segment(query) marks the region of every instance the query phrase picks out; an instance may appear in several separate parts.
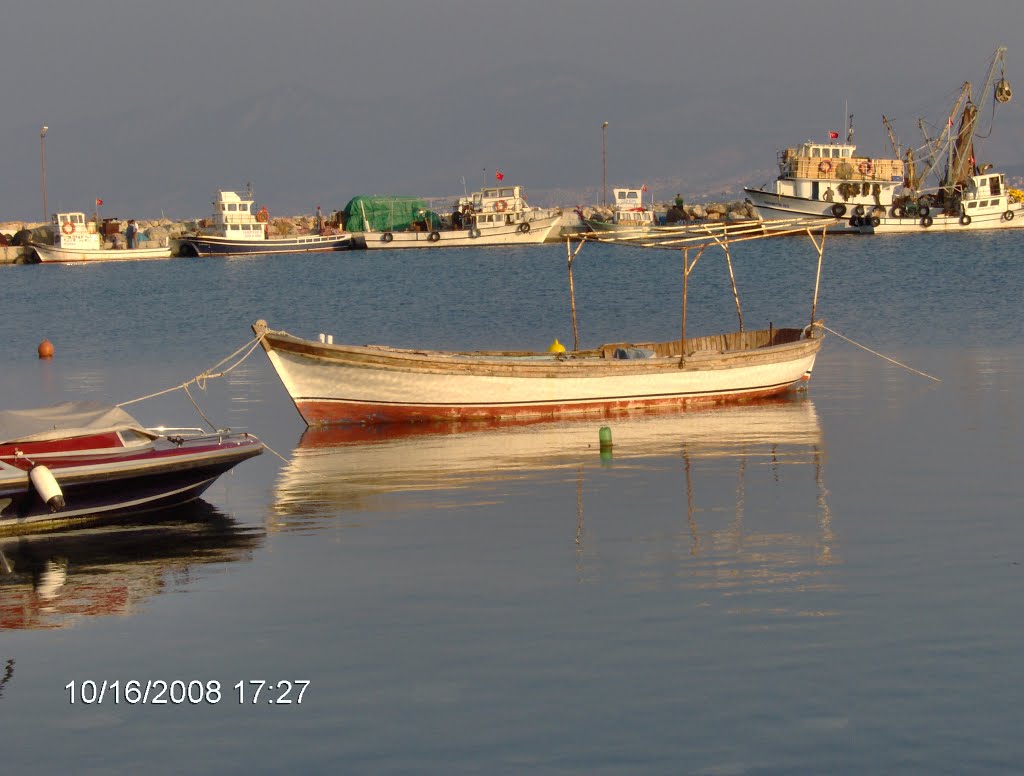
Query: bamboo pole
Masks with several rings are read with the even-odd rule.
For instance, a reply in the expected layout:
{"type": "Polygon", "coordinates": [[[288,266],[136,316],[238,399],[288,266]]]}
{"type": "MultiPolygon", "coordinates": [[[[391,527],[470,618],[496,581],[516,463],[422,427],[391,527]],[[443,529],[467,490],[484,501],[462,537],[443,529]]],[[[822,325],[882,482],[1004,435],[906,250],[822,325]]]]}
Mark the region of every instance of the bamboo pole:
{"type": "Polygon", "coordinates": [[[824,247],[827,231],[827,227],[822,227],[822,230],[820,243],[815,240],[810,228],[807,229],[807,234],[818,253],[818,257],[816,277],[812,304],[810,337],[813,336],[813,326],[815,321],[816,311],[820,286],[820,281],[822,269],[824,247]]]}
{"type": "Polygon", "coordinates": [[[583,238],[575,251],[571,251],[571,240],[567,237],[566,241],[567,249],[567,255],[568,275],[571,306],[571,312],[574,341],[574,352],[578,351],[578,327],[575,300],[573,272],[572,271],[573,262],[587,240],[583,238]]]}
{"type": "Polygon", "coordinates": [[[687,300],[689,263],[688,259],[689,247],[682,248],[683,258],[682,308],[681,335],[681,353],[679,367],[681,368],[685,366],[686,355],[685,350],[686,330],[687,308],[687,300]]]}
{"type": "Polygon", "coordinates": [[[737,285],[735,280],[733,267],[731,261],[731,255],[729,250],[728,243],[721,245],[725,254],[731,285],[739,321],[739,331],[744,332],[744,326],[740,300],[738,293],[737,285]]]}

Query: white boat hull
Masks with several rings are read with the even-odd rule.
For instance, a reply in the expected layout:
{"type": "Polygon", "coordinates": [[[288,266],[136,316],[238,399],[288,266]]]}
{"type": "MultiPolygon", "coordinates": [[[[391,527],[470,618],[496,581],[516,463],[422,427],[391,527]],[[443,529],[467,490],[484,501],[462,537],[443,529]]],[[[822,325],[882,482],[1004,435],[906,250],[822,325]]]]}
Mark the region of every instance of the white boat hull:
{"type": "Polygon", "coordinates": [[[966,231],[1015,229],[1024,227],[1024,204],[1012,204],[1007,211],[1001,209],[991,212],[976,213],[967,220],[960,216],[931,213],[927,221],[919,216],[898,218],[890,216],[879,217],[877,225],[870,221],[860,226],[860,231],[867,234],[883,234],[925,232],[962,232],[966,231]]]}
{"type": "Polygon", "coordinates": [[[172,247],[121,249],[79,249],[50,246],[33,243],[31,246],[42,263],[100,262],[107,261],[122,261],[164,259],[170,258],[172,253],[172,247]]]}
{"type": "MultiPolygon", "coordinates": [[[[284,386],[307,424],[532,418],[741,400],[783,393],[809,379],[822,339],[794,338],[799,330],[774,330],[777,336],[784,332],[792,339],[775,345],[770,332],[747,332],[751,339],[760,335],[766,344],[739,350],[703,350],[689,354],[682,365],[678,355],[620,360],[593,350],[585,354],[477,354],[443,353],[318,343],[267,330],[264,321],[253,326],[284,386]]],[[[721,335],[722,342],[735,342],[744,334],[721,335]]]]}
{"type": "Polygon", "coordinates": [[[836,203],[818,201],[797,197],[783,195],[756,189],[744,188],[746,198],[754,208],[759,218],[763,220],[791,219],[795,217],[804,218],[810,217],[828,219],[835,222],[835,226],[830,228],[830,233],[857,233],[860,227],[852,225],[850,221],[858,205],[863,208],[866,216],[870,216],[871,210],[875,206],[875,202],[861,203],[855,202],[843,203],[845,210],[842,217],[838,217],[831,212],[836,203]]]}
{"type": "Polygon", "coordinates": [[[368,232],[356,233],[357,242],[361,247],[364,242],[366,249],[430,248],[471,247],[540,244],[557,237],[561,224],[561,214],[557,213],[527,222],[484,227],[476,229],[442,230],[431,232],[368,232]]]}

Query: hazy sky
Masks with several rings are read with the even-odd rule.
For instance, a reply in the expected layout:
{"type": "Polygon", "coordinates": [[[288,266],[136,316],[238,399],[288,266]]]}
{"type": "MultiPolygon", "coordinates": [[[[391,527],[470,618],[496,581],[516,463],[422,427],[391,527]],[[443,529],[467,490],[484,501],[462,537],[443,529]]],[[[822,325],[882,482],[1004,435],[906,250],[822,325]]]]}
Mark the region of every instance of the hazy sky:
{"type": "Polygon", "coordinates": [[[4,100],[0,123],[4,161],[0,197],[0,221],[42,219],[41,125],[46,124],[45,165],[48,210],[91,210],[95,196],[104,199],[103,216],[192,218],[208,215],[214,190],[253,184],[259,201],[280,215],[340,208],[355,194],[455,195],[491,180],[499,168],[508,182],[524,184],[537,205],[600,201],[602,180],[601,123],[606,120],[607,186],[648,184],[655,196],[669,199],[678,189],[697,199],[730,185],[759,184],[774,176],[777,150],[843,128],[844,103],[855,118],[855,140],[867,156],[892,152],[880,118],[892,118],[901,143],[919,145],[918,117],[941,123],[965,80],[980,89],[995,47],[1007,45],[1006,74],[1018,95],[997,112],[992,138],[980,147],[978,158],[1004,167],[1024,160],[1024,44],[1024,11],[1019,0],[907,0],[714,2],[539,0],[377,0],[295,0],[291,2],[198,0],[14,0],[0,23],[0,63],[4,100]]]}

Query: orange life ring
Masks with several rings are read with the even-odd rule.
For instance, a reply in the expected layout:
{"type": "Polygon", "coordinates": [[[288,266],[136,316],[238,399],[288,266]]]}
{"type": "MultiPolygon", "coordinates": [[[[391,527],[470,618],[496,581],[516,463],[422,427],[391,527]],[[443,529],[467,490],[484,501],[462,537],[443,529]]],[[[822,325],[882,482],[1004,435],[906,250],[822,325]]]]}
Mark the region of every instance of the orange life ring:
{"type": "Polygon", "coordinates": [[[261,208],[256,214],[256,218],[258,222],[268,222],[268,212],[265,208],[261,208]]]}
{"type": "Polygon", "coordinates": [[[494,210],[500,213],[506,211],[507,207],[507,202],[504,200],[498,200],[494,205],[494,210]]]}
{"type": "Polygon", "coordinates": [[[832,163],[827,160],[822,160],[819,164],[818,168],[819,172],[828,174],[832,169],[832,163]]]}
{"type": "Polygon", "coordinates": [[[872,172],[873,166],[871,160],[865,160],[858,165],[858,169],[860,173],[866,175],[872,172]]]}
{"type": "Polygon", "coordinates": [[[66,221],[62,224],[61,229],[64,234],[69,235],[73,234],[75,230],[75,223],[68,221],[66,221]]]}

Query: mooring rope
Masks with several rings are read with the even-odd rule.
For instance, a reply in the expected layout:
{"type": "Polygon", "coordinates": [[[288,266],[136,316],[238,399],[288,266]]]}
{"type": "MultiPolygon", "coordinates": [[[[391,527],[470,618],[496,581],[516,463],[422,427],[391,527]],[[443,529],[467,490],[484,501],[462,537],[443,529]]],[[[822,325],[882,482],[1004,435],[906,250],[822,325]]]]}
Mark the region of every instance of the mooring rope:
{"type": "Polygon", "coordinates": [[[259,345],[264,336],[260,335],[251,342],[245,344],[200,374],[182,383],[154,393],[134,399],[119,403],[115,406],[123,407],[179,390],[184,390],[191,400],[192,396],[188,392],[188,386],[194,384],[202,390],[205,390],[207,380],[219,378],[225,376],[243,363],[259,345]],[[218,372],[213,371],[243,351],[247,351],[236,362],[218,372]]]}
{"type": "Polygon", "coordinates": [[[890,357],[869,348],[857,342],[822,324],[822,328],[832,334],[872,354],[917,374],[937,382],[942,382],[941,379],[911,367],[890,357]]]}
{"type": "MultiPolygon", "coordinates": [[[[242,364],[256,349],[264,338],[264,334],[259,334],[254,340],[243,345],[205,371],[181,384],[144,396],[117,404],[116,406],[121,407],[136,403],[163,395],[178,390],[183,390],[199,414],[215,431],[219,428],[206,416],[193,397],[188,387],[194,384],[201,390],[205,390],[207,381],[225,376],[242,364]],[[236,361],[218,372],[213,371],[244,352],[236,361]]],[[[269,446],[261,439],[265,449],[287,465],[293,462],[269,446]]]]}

